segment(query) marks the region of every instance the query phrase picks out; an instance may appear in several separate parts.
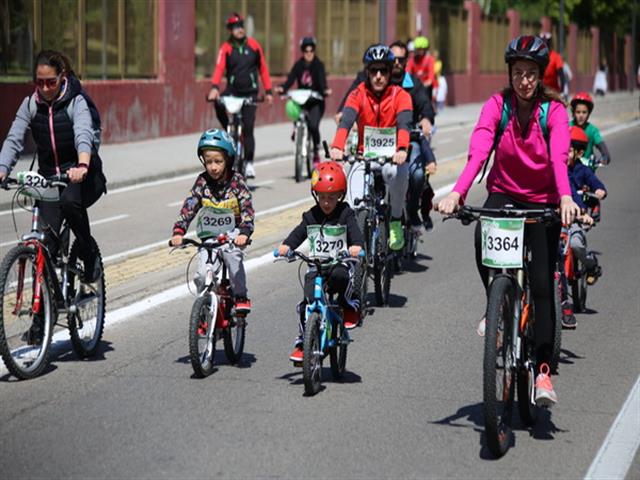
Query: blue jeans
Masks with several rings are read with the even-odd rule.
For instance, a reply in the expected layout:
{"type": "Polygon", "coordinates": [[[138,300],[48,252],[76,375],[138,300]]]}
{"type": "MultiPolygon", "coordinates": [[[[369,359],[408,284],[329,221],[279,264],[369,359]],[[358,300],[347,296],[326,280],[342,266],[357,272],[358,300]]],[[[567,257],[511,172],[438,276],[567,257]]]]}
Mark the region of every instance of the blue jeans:
{"type": "Polygon", "coordinates": [[[421,221],[418,212],[420,205],[420,200],[425,189],[425,169],[426,165],[435,161],[435,157],[430,147],[429,142],[425,137],[421,136],[419,141],[411,141],[411,154],[409,160],[409,185],[407,199],[407,214],[412,225],[420,225],[421,221]]]}

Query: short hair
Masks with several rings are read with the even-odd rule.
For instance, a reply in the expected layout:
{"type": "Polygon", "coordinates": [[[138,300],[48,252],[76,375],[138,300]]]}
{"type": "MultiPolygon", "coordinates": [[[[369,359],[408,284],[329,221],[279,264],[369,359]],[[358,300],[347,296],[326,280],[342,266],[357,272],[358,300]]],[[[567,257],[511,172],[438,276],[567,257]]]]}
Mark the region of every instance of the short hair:
{"type": "Polygon", "coordinates": [[[401,40],[397,40],[395,41],[389,45],[389,48],[397,47],[403,49],[407,54],[408,52],[408,48],[407,44],[401,41],[401,40]]]}

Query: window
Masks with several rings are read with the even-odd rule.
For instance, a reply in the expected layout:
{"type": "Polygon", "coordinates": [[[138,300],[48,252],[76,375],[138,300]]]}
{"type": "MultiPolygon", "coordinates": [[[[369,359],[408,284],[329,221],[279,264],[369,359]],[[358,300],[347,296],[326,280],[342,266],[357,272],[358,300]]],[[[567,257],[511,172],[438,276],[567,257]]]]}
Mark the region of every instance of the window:
{"type": "Polygon", "coordinates": [[[0,49],[0,77],[7,81],[23,81],[31,78],[33,57],[33,0],[0,0],[0,49]]]}

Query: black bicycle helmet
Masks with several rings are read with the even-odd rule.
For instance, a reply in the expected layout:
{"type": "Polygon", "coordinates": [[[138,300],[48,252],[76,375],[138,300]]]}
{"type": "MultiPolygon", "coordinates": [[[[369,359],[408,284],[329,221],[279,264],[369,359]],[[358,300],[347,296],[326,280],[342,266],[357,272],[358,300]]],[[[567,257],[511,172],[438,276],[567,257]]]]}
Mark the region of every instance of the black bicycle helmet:
{"type": "Polygon", "coordinates": [[[308,37],[303,37],[300,42],[300,48],[303,52],[307,47],[312,46],[315,50],[316,46],[316,39],[313,37],[306,36],[308,37]]]}
{"type": "Polygon", "coordinates": [[[549,62],[549,49],[543,40],[538,37],[529,35],[517,37],[510,42],[505,52],[505,63],[510,65],[517,60],[527,60],[534,61],[539,67],[541,72],[544,72],[549,62]]]}
{"type": "Polygon", "coordinates": [[[363,64],[367,66],[374,63],[383,63],[392,66],[394,61],[394,55],[391,51],[386,45],[380,44],[374,44],[367,48],[363,57],[363,64]]]}

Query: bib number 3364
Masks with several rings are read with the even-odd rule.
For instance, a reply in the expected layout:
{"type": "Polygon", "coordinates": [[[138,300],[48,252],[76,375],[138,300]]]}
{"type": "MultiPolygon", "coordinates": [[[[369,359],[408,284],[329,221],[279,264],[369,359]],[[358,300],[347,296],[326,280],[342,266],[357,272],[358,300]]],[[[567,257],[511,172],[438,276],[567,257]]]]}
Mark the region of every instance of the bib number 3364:
{"type": "Polygon", "coordinates": [[[523,256],[524,219],[498,218],[481,217],[482,264],[488,267],[495,268],[522,268],[523,256]]]}

